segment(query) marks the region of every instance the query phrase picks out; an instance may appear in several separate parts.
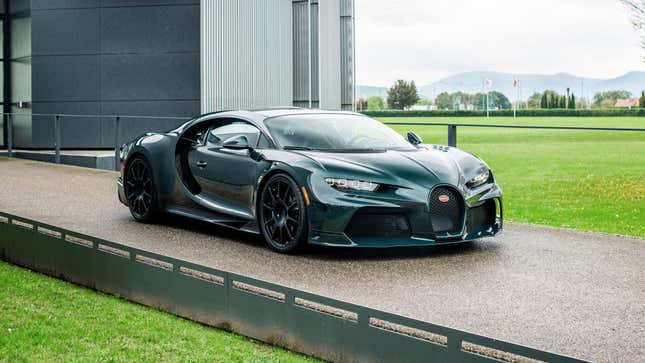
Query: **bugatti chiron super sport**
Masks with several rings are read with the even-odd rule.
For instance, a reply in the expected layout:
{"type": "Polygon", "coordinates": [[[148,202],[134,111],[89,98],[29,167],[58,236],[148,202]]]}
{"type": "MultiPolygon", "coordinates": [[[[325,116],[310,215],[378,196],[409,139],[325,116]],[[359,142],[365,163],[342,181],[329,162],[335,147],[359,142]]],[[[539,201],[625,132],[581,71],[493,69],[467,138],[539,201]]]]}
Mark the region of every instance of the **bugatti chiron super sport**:
{"type": "Polygon", "coordinates": [[[281,252],[290,252],[307,244],[371,247],[417,246],[463,242],[495,235],[502,230],[502,193],[488,165],[476,156],[453,147],[423,144],[418,135],[409,132],[406,139],[382,123],[358,113],[288,108],[251,111],[226,111],[199,116],[168,132],[145,134],[123,145],[120,150],[121,175],[117,180],[119,198],[137,221],[150,222],[162,213],[173,213],[262,235],[270,247],[281,252]]]}

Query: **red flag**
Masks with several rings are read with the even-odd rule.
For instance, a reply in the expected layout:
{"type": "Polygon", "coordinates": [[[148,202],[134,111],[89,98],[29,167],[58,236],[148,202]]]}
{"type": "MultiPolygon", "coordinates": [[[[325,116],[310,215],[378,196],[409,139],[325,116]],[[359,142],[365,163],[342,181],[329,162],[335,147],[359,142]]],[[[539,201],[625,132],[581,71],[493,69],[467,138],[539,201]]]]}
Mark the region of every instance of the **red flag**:
{"type": "Polygon", "coordinates": [[[514,78],[513,85],[514,88],[517,87],[518,81],[519,80],[515,79],[514,78]]]}

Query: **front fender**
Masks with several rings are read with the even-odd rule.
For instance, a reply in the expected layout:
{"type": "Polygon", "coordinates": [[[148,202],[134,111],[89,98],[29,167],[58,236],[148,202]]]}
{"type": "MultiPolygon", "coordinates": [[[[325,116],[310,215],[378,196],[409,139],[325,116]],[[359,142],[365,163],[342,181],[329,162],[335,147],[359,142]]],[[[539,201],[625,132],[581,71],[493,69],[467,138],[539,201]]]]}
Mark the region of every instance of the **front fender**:
{"type": "Polygon", "coordinates": [[[146,158],[152,168],[153,178],[158,195],[161,204],[175,192],[177,179],[177,173],[175,165],[175,151],[177,140],[176,134],[168,133],[160,133],[156,134],[147,134],[135,140],[129,148],[126,158],[126,167],[131,160],[139,154],[146,158]]]}

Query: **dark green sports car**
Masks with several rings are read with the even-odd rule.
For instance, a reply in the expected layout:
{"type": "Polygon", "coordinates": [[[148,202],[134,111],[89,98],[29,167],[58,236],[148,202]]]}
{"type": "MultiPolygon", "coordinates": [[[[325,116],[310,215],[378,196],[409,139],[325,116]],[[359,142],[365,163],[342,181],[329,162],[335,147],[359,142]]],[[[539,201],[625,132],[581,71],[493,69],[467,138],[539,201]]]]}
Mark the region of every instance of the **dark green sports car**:
{"type": "Polygon", "coordinates": [[[451,147],[422,144],[417,134],[409,133],[407,140],[380,122],[357,113],[285,108],[254,111],[220,112],[199,116],[168,132],[145,134],[123,145],[120,150],[121,176],[118,180],[118,195],[137,221],[149,222],[161,213],[172,213],[263,235],[269,245],[279,252],[290,252],[307,244],[338,246],[383,247],[433,245],[468,241],[497,234],[502,228],[502,193],[486,163],[472,154],[451,147]]]}

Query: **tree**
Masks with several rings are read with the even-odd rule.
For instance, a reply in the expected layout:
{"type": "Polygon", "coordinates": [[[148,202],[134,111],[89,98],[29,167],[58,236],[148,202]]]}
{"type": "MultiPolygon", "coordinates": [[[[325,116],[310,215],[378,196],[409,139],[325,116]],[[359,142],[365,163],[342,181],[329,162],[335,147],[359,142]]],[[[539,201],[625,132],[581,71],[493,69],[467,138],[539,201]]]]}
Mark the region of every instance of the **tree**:
{"type": "Polygon", "coordinates": [[[459,109],[460,107],[458,106],[463,105],[463,109],[467,109],[470,99],[470,95],[466,93],[459,91],[452,94],[451,93],[451,97],[452,105],[454,109],[459,109]]]}
{"type": "Polygon", "coordinates": [[[631,97],[632,95],[631,93],[625,90],[615,90],[611,91],[600,92],[596,93],[593,98],[593,106],[597,108],[608,108],[613,107],[618,99],[626,99],[631,97]]]}
{"type": "Polygon", "coordinates": [[[438,109],[448,110],[453,108],[453,106],[452,99],[449,93],[445,92],[443,92],[436,96],[435,103],[438,109]]]}
{"type": "Polygon", "coordinates": [[[511,109],[512,106],[510,102],[506,96],[502,93],[497,91],[492,91],[488,93],[489,101],[489,106],[492,107],[497,107],[500,109],[511,109]]]}
{"type": "Polygon", "coordinates": [[[570,97],[569,104],[569,109],[575,109],[576,107],[576,99],[574,94],[572,92],[570,97]]]}
{"type": "Polygon", "coordinates": [[[418,105],[427,106],[432,105],[432,100],[425,98],[424,99],[420,99],[416,104],[418,105]]]}
{"type": "Polygon", "coordinates": [[[390,108],[397,109],[404,109],[416,104],[419,100],[417,89],[414,81],[408,82],[401,80],[397,80],[393,86],[388,90],[387,102],[390,108]]]}
{"type": "Polygon", "coordinates": [[[641,47],[645,50],[645,0],[619,0],[629,8],[632,14],[632,24],[635,29],[641,33],[641,47]]]}
{"type": "Polygon", "coordinates": [[[538,92],[534,92],[527,100],[527,104],[529,108],[541,108],[542,94],[538,92]]]}
{"type": "Polygon", "coordinates": [[[382,98],[378,96],[372,96],[367,99],[367,110],[371,111],[375,111],[382,110],[385,108],[384,102],[382,98]]]}
{"type": "Polygon", "coordinates": [[[639,107],[644,108],[645,108],[645,91],[642,91],[642,94],[639,100],[639,107]]]}
{"type": "Polygon", "coordinates": [[[546,109],[548,109],[559,108],[561,103],[561,96],[554,91],[552,90],[545,90],[542,97],[542,101],[541,108],[546,109]]]}
{"type": "Polygon", "coordinates": [[[356,110],[361,111],[365,110],[367,106],[367,102],[365,99],[361,98],[360,98],[356,100],[356,110]]]}
{"type": "Polygon", "coordinates": [[[475,108],[476,109],[481,110],[485,110],[485,97],[486,97],[484,93],[479,93],[479,92],[472,96],[472,102],[475,108]]]}

